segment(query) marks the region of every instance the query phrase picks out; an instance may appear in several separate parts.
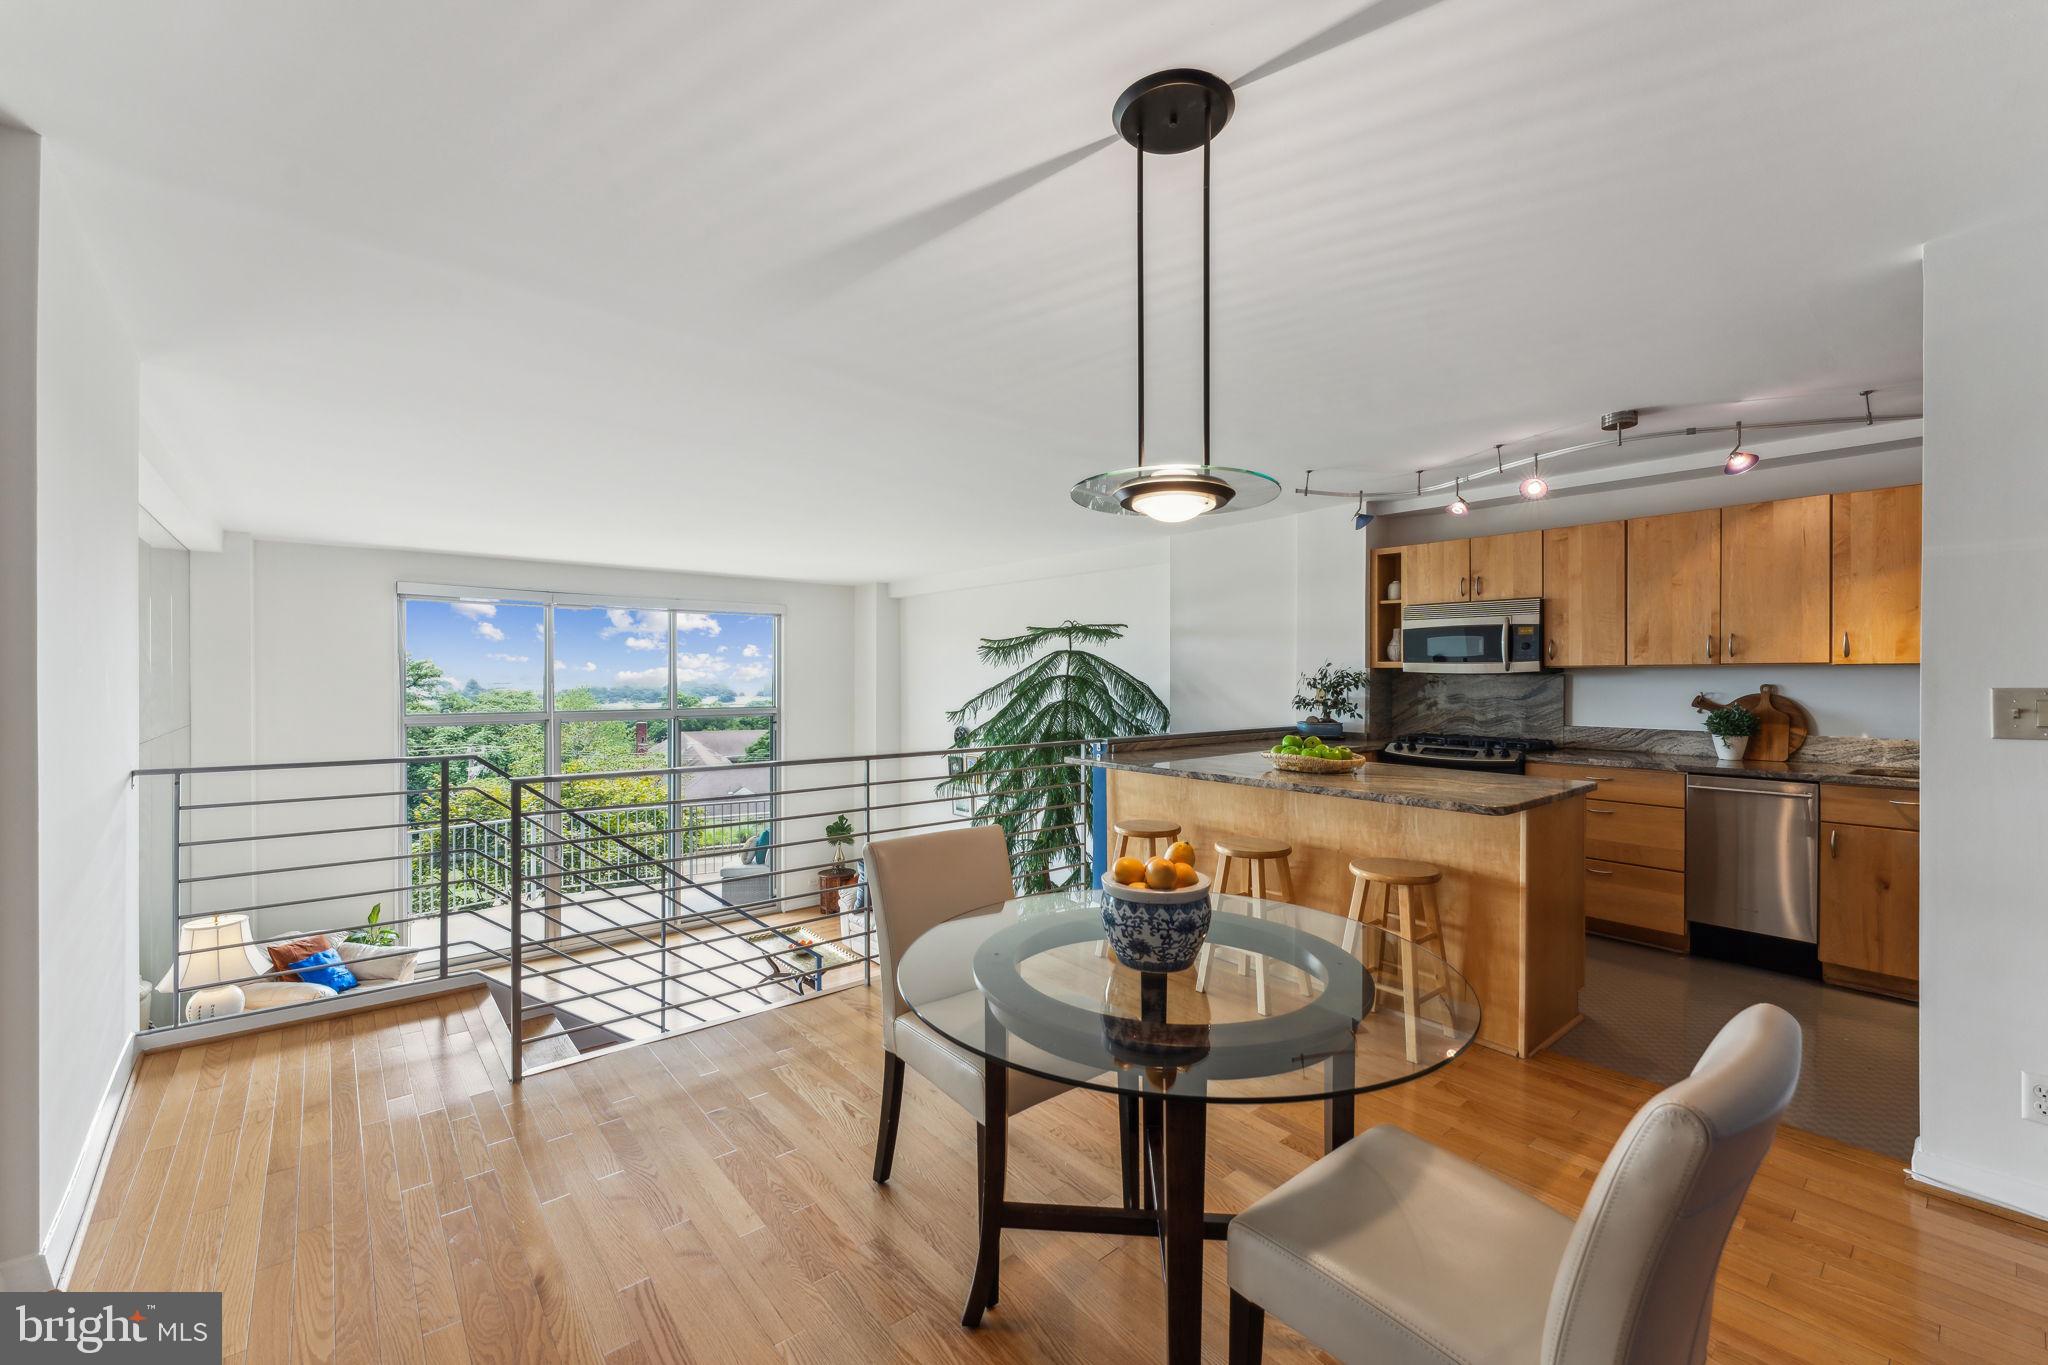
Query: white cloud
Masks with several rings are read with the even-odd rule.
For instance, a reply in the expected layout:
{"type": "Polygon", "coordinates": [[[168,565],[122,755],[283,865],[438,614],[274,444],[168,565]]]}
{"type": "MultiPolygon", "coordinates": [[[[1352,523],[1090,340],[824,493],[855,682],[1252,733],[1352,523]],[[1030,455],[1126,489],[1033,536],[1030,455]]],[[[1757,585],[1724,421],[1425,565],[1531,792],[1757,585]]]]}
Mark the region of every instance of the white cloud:
{"type": "Polygon", "coordinates": [[[750,658],[757,658],[761,657],[762,652],[758,646],[753,644],[747,644],[741,651],[743,657],[750,658]]]}
{"type": "Polygon", "coordinates": [[[513,654],[501,652],[493,652],[486,655],[489,659],[510,663],[524,663],[530,661],[530,656],[513,654]]]}
{"type": "Polygon", "coordinates": [[[679,632],[694,632],[715,636],[721,633],[721,625],[716,617],[704,613],[679,612],[675,620],[679,632]]]}
{"type": "Polygon", "coordinates": [[[545,641],[545,628],[542,622],[536,621],[533,627],[536,640],[545,641]]]}
{"type": "Polygon", "coordinates": [[[453,602],[450,607],[454,612],[473,619],[494,617],[497,612],[497,605],[485,602],[465,602],[453,602]]]}
{"type": "Polygon", "coordinates": [[[727,653],[729,649],[729,645],[721,645],[717,647],[716,652],[721,655],[727,653]]]}
{"type": "Polygon", "coordinates": [[[656,638],[641,636],[628,636],[623,642],[627,649],[637,651],[657,651],[665,648],[665,642],[656,638]]]}
{"type": "Polygon", "coordinates": [[[640,670],[619,670],[615,676],[617,682],[630,685],[658,685],[666,682],[667,672],[665,668],[658,667],[640,670]]]}
{"type": "Polygon", "coordinates": [[[501,629],[487,621],[478,620],[475,627],[475,633],[485,639],[493,641],[501,641],[506,637],[501,629]]]}
{"type": "Polygon", "coordinates": [[[553,665],[556,670],[564,670],[569,666],[562,659],[555,659],[553,665]]]}
{"type": "Polygon", "coordinates": [[[733,669],[730,673],[730,680],[736,684],[763,682],[770,677],[772,671],[768,666],[760,664],[746,664],[733,669]]]}
{"type": "Polygon", "coordinates": [[[582,667],[585,672],[596,672],[599,666],[593,661],[585,661],[582,667]]]}
{"type": "Polygon", "coordinates": [[[623,633],[634,632],[665,634],[667,627],[664,613],[656,611],[636,611],[628,609],[611,608],[606,610],[608,625],[599,631],[600,637],[607,638],[623,633]]]}
{"type": "Polygon", "coordinates": [[[677,659],[677,676],[679,681],[690,682],[702,682],[715,680],[725,669],[728,662],[710,653],[680,654],[677,659]]]}

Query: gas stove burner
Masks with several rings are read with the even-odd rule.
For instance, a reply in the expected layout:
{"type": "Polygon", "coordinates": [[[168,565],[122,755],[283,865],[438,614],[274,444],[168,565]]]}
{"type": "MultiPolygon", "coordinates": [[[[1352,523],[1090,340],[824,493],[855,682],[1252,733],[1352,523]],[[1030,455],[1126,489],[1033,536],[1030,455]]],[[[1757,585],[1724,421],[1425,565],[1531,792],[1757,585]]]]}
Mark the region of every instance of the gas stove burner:
{"type": "Polygon", "coordinates": [[[1381,754],[1382,761],[1433,766],[1519,773],[1524,770],[1527,756],[1554,748],[1552,741],[1526,738],[1417,732],[1399,736],[1391,742],[1381,754]]]}

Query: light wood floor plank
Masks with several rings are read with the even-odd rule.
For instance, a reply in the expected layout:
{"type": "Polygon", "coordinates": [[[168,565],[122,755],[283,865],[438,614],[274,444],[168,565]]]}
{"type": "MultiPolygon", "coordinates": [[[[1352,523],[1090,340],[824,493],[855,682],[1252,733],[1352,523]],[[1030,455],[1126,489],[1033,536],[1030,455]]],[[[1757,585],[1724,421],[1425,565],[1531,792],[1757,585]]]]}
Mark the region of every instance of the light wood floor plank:
{"type": "MultiPolygon", "coordinates": [[[[973,1121],[920,1078],[909,1079],[892,1183],[869,1180],[880,1066],[875,993],[851,990],[585,1061],[513,1088],[503,1060],[508,1032],[480,990],[143,1057],[71,1278],[74,1288],[219,1288],[229,1361],[571,1362],[587,1365],[665,1365],[679,1361],[1090,1361],[1156,1356],[1159,1262],[1150,1242],[1035,1233],[1006,1238],[1002,1302],[977,1333],[956,1325],[973,1251],[973,1121]]],[[[1893,1160],[1785,1129],[1759,1175],[1728,1244],[1718,1285],[1709,1359],[1727,1365],[2048,1362],[2048,1236],[1907,1189],[1893,1160]]],[[[1358,1125],[1396,1122],[1569,1213],[1576,1212],[1616,1135],[1655,1086],[1562,1058],[1518,1061],[1482,1051],[1426,1080],[1359,1100],[1358,1125]]],[[[1119,1185],[1112,1099],[1075,1092],[1031,1110],[1012,1127],[1012,1197],[1112,1201],[1119,1185]]],[[[1210,1125],[1210,1205],[1239,1209],[1307,1165],[1320,1148],[1322,1115],[1315,1105],[1221,1107],[1210,1125]]],[[[1225,1358],[1225,1249],[1205,1250],[1205,1355],[1225,1358]]],[[[1269,1322],[1266,1359],[1282,1365],[1321,1359],[1281,1323],[1269,1322]]]]}

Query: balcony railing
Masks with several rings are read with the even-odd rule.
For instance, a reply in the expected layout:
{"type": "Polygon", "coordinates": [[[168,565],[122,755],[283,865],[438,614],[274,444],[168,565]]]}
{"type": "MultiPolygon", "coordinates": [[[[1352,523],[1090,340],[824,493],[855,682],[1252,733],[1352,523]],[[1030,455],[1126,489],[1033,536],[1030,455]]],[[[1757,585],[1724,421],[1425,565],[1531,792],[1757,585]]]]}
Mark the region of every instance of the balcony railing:
{"type": "Polygon", "coordinates": [[[143,857],[165,1002],[163,1027],[185,1027],[188,1002],[232,984],[258,1010],[284,978],[260,950],[309,935],[390,937],[412,976],[472,969],[501,982],[515,1009],[513,1072],[559,1063],[604,1046],[684,1030],[871,979],[875,948],[859,854],[872,837],[999,821],[1008,831],[1020,886],[1085,885],[1090,876],[1090,782],[1069,761],[1081,747],[1063,742],[601,773],[511,774],[474,755],[156,769],[139,772],[164,812],[164,835],[143,857]],[[696,778],[743,768],[761,796],[686,798],[696,778]],[[372,905],[394,911],[371,924],[372,905]],[[246,973],[223,968],[247,958],[246,973]]]}

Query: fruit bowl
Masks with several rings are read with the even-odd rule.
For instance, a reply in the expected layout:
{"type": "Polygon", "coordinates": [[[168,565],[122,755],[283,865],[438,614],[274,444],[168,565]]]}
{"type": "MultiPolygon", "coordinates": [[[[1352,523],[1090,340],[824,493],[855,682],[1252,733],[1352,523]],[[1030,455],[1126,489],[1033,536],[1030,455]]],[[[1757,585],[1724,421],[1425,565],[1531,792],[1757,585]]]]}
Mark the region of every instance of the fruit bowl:
{"type": "Polygon", "coordinates": [[[1106,871],[1101,878],[1103,924],[1108,945],[1120,963],[1140,972],[1169,972],[1185,970],[1193,965],[1210,927],[1209,876],[1198,873],[1193,886],[1162,890],[1126,885],[1106,871]]]}
{"type": "Polygon", "coordinates": [[[1331,773],[1352,771],[1370,761],[1368,756],[1355,754],[1347,758],[1325,759],[1273,750],[1264,754],[1272,767],[1286,771],[1308,773],[1331,773]]]}

